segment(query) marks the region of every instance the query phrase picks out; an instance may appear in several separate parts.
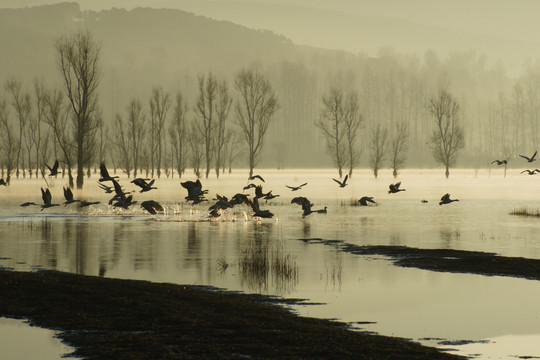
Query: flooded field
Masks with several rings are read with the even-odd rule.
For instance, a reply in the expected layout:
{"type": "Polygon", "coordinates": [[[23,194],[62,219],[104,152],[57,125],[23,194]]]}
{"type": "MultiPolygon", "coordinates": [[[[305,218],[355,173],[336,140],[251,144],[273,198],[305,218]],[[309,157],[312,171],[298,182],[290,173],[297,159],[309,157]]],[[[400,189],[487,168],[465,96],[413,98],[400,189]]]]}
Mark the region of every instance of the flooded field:
{"type": "MultiPolygon", "coordinates": [[[[0,266],[21,270],[52,269],[82,274],[198,285],[209,285],[230,290],[306,299],[313,304],[295,306],[294,310],[301,315],[342,320],[361,330],[405,338],[482,359],[504,359],[519,356],[540,356],[540,282],[519,278],[438,272],[394,266],[390,260],[381,256],[361,256],[346,252],[338,244],[369,245],[393,245],[433,249],[453,249],[490,252],[506,256],[540,259],[540,218],[509,215],[512,210],[521,208],[540,209],[540,181],[537,177],[520,174],[520,170],[509,170],[505,178],[501,170],[455,170],[447,180],[442,170],[405,170],[396,181],[386,170],[375,180],[369,171],[356,171],[345,188],[340,188],[331,178],[337,178],[335,170],[259,170],[266,182],[252,181],[280,197],[259,204],[274,214],[273,219],[252,219],[250,207],[242,204],[226,210],[217,218],[208,218],[208,208],[216,194],[231,197],[247,184],[247,171],[237,171],[219,178],[201,179],[209,201],[192,206],[183,199],[188,194],[177,179],[156,179],[157,190],[132,194],[138,203],[126,211],[107,206],[110,196],[97,186],[98,175],[88,179],[82,191],[73,190],[76,199],[101,202],[82,210],[75,204],[64,206],[63,189],[68,179],[48,179],[53,202],[61,205],[42,210],[39,206],[19,207],[26,200],[41,204],[40,188],[46,185],[43,179],[13,179],[11,187],[0,187],[0,266]],[[317,210],[327,207],[327,213],[314,213],[303,218],[301,206],[290,203],[295,196],[306,196],[317,210]],[[139,206],[141,201],[157,200],[165,209],[163,214],[151,215],[139,206]],[[361,196],[372,196],[378,205],[357,206],[361,196]],[[446,193],[461,201],[441,206],[438,201],[446,193]],[[389,195],[387,186],[398,181],[405,191],[389,195]],[[296,186],[307,182],[306,186],[294,193],[285,185],[296,186]]],[[[125,177],[119,180],[126,190],[138,190],[125,177]]],[[[195,180],[189,173],[182,181],[195,180]]],[[[253,188],[243,192],[253,196],[253,188]]]]}

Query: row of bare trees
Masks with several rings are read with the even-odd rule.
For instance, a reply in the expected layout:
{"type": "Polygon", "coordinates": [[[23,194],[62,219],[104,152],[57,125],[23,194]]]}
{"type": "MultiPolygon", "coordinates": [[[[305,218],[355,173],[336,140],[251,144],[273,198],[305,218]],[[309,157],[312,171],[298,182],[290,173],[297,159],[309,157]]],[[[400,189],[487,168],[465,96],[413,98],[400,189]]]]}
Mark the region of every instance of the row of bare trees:
{"type": "MultiPolygon", "coordinates": [[[[358,105],[358,98],[355,92],[346,93],[342,88],[332,87],[322,98],[322,108],[320,118],[316,124],[326,140],[328,152],[337,168],[339,176],[342,177],[343,167],[348,166],[348,175],[352,177],[353,169],[357,164],[361,151],[359,140],[362,130],[363,118],[358,105]]],[[[429,145],[432,154],[435,161],[445,166],[445,176],[449,177],[449,168],[455,166],[458,153],[465,145],[463,128],[460,121],[460,107],[457,101],[447,89],[444,88],[428,100],[427,108],[434,121],[434,125],[429,145]]],[[[380,123],[374,124],[369,134],[367,145],[369,152],[369,164],[373,172],[374,177],[377,178],[379,170],[388,162],[393,171],[393,176],[397,177],[406,160],[409,147],[409,133],[408,125],[404,122],[400,122],[390,131],[380,123]]]]}
{"type": "Polygon", "coordinates": [[[34,98],[23,91],[21,82],[13,79],[6,82],[5,89],[11,98],[11,107],[15,110],[16,120],[10,120],[10,107],[5,99],[0,99],[1,150],[0,167],[8,182],[12,174],[26,176],[26,169],[32,177],[32,169],[44,176],[44,168],[52,153],[67,170],[70,186],[74,185],[72,171],[76,169],[76,184],[79,189],[83,186],[85,174],[90,175],[91,166],[103,161],[108,151],[115,169],[119,167],[133,177],[143,168],[153,176],[160,177],[163,168],[169,176],[169,168],[175,168],[180,177],[189,163],[197,176],[201,176],[201,164],[204,159],[204,173],[207,178],[213,167],[218,178],[228,163],[230,169],[245,147],[251,175],[259,159],[268,127],[279,105],[269,81],[257,70],[242,69],[235,78],[236,99],[234,100],[226,80],[220,80],[210,72],[198,77],[198,97],[191,111],[182,93],[178,92],[174,99],[161,87],[153,87],[147,112],[139,99],[133,98],[126,107],[125,116],[117,113],[111,125],[106,126],[98,102],[98,88],[101,77],[100,56],[101,44],[94,40],[90,32],[80,30],[70,35],[59,37],[55,45],[57,65],[62,78],[63,89],[47,89],[43,80],[36,80],[34,98]],[[232,108],[235,115],[230,119],[232,108]]]}

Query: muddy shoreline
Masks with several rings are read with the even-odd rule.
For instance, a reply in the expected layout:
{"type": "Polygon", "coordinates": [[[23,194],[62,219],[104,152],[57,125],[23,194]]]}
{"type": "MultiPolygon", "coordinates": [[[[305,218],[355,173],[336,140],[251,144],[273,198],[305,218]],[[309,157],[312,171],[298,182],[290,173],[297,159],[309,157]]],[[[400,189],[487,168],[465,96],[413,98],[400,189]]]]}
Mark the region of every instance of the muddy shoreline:
{"type": "Polygon", "coordinates": [[[350,244],[340,240],[326,240],[318,238],[300,239],[305,242],[336,247],[341,251],[357,255],[370,256],[382,256],[390,259],[395,266],[409,267],[432,271],[474,274],[488,276],[501,276],[521,278],[532,280],[540,280],[540,259],[532,259],[520,257],[511,257],[501,256],[494,253],[446,249],[423,249],[404,246],[388,246],[384,245],[378,246],[365,246],[350,244]]]}
{"type": "Polygon", "coordinates": [[[347,329],[344,323],[318,319],[299,317],[281,306],[284,302],[276,298],[215,291],[206,288],[133,280],[121,280],[49,271],[21,272],[0,269],[0,316],[15,318],[28,319],[32,325],[59,330],[59,338],[76,349],[74,355],[90,359],[190,359],[213,358],[231,359],[244,358],[270,359],[274,358],[305,359],[456,359],[461,358],[402,339],[362,333],[347,329]]]}

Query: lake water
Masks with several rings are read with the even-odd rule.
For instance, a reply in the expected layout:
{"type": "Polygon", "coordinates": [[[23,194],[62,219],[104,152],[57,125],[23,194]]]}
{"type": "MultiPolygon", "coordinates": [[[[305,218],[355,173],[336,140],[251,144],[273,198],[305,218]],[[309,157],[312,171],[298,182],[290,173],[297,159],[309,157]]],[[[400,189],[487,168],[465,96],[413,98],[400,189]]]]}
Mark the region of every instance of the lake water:
{"type": "MultiPolygon", "coordinates": [[[[357,170],[345,188],[341,188],[331,179],[337,175],[333,169],[271,171],[257,171],[267,182],[253,181],[281,196],[259,205],[275,214],[273,219],[254,220],[249,215],[251,210],[243,205],[225,211],[220,218],[208,221],[207,210],[212,201],[192,206],[185,202],[186,190],[180,186],[178,178],[156,180],[157,190],[133,196],[138,202],[153,199],[165,206],[165,214],[151,215],[137,205],[121,212],[106,205],[110,196],[99,189],[96,183],[98,175],[86,180],[85,190],[74,190],[75,198],[103,202],[82,211],[73,204],[41,210],[35,206],[21,208],[19,204],[26,201],[41,203],[40,186],[46,185],[43,179],[13,179],[11,187],[0,187],[0,266],[21,270],[52,269],[82,274],[198,285],[210,285],[229,290],[305,299],[314,304],[294,305],[293,309],[300,315],[338,319],[364,331],[405,338],[482,359],[509,359],[518,356],[540,356],[540,282],[513,278],[444,273],[397,267],[384,257],[360,256],[347,253],[331,242],[322,243],[320,239],[360,245],[400,245],[423,248],[442,248],[494,252],[503,255],[540,259],[540,219],[508,215],[512,210],[524,206],[540,210],[540,178],[509,169],[505,178],[501,169],[487,170],[453,170],[449,179],[445,179],[443,170],[403,170],[396,181],[387,170],[375,180],[368,170],[357,170]],[[289,203],[294,196],[306,196],[317,209],[328,207],[328,214],[315,213],[303,218],[301,206],[289,203]],[[351,205],[364,195],[373,196],[379,205],[366,207],[351,205]],[[388,195],[388,184],[401,180],[404,192],[388,195]],[[267,262],[268,267],[261,271],[247,265],[249,258],[267,262]],[[461,201],[439,207],[438,200],[446,193],[461,201]],[[284,186],[306,183],[300,191],[293,192],[284,186]],[[279,271],[277,259],[282,261],[291,272],[279,271]]],[[[208,200],[218,194],[230,197],[247,185],[247,171],[238,170],[219,178],[202,179],[203,188],[209,189],[208,200]]],[[[48,179],[54,203],[64,203],[62,189],[68,179],[48,179]]],[[[120,183],[129,190],[137,188],[122,177],[120,183]]],[[[196,179],[188,173],[181,181],[196,179]]]]}

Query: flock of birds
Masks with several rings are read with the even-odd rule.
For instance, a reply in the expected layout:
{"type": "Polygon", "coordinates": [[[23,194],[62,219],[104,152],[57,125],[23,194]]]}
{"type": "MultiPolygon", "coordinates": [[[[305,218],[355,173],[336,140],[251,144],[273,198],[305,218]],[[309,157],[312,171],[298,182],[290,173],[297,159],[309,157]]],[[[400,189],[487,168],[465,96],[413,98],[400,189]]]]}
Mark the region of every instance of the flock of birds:
{"type": "MultiPolygon", "coordinates": [[[[265,181],[259,174],[248,177],[248,183],[241,192],[236,194],[230,198],[216,194],[215,202],[208,209],[208,217],[221,217],[221,211],[242,204],[246,205],[252,209],[252,216],[260,218],[271,218],[275,215],[266,209],[261,209],[259,199],[270,200],[280,196],[274,194],[270,191],[265,193],[262,185],[252,182],[256,180],[264,183],[265,181]],[[243,191],[254,188],[254,194],[252,198],[243,191]]],[[[108,204],[112,206],[126,209],[138,203],[133,198],[132,191],[127,193],[119,183],[119,176],[110,176],[105,164],[100,163],[100,177],[97,184],[106,194],[113,194],[108,204]],[[104,183],[111,182],[110,186],[104,183]]],[[[194,205],[209,200],[204,196],[208,194],[208,190],[203,190],[201,181],[197,179],[196,181],[189,181],[181,182],[181,186],[187,190],[186,201],[194,205]]],[[[292,199],[291,204],[301,205],[303,218],[313,213],[327,213],[327,207],[320,209],[314,209],[314,204],[304,196],[297,196],[292,199]]],[[[34,206],[40,206],[41,210],[60,205],[52,202],[52,196],[49,188],[41,188],[41,192],[43,203],[40,205],[33,202],[26,202],[19,205],[23,207],[34,206]]],[[[65,200],[64,207],[77,202],[79,207],[85,207],[101,203],[97,201],[76,200],[70,188],[64,186],[63,191],[65,200]]],[[[154,186],[155,180],[146,178],[135,178],[130,182],[140,188],[140,193],[148,192],[158,188],[154,186]]],[[[155,214],[164,211],[164,207],[154,200],[141,201],[140,206],[151,214],[155,214]]],[[[360,206],[378,205],[372,196],[364,196],[358,200],[360,206]]],[[[389,185],[388,193],[393,194],[405,191],[401,186],[401,181],[389,185]]],[[[49,170],[49,177],[57,176],[59,169],[59,163],[57,159],[52,167],[46,165],[49,170]]],[[[449,192],[441,197],[439,205],[443,205],[458,201],[458,199],[451,199],[449,192]]],[[[348,185],[348,174],[341,180],[333,179],[341,189],[348,185]]],[[[294,192],[300,190],[309,183],[304,183],[296,186],[286,185],[287,188],[294,192]]],[[[530,163],[536,161],[537,151],[530,157],[519,155],[530,163]]],[[[495,160],[490,164],[508,165],[508,160],[495,160]]],[[[525,169],[521,173],[535,174],[540,173],[540,169],[529,170],[525,169]]],[[[0,185],[8,186],[4,180],[0,178],[0,185]]],[[[427,200],[421,200],[422,203],[427,203],[427,200]]]]}

